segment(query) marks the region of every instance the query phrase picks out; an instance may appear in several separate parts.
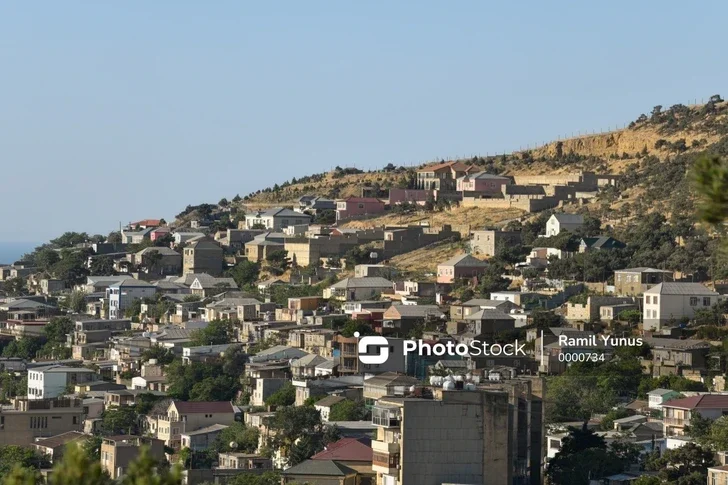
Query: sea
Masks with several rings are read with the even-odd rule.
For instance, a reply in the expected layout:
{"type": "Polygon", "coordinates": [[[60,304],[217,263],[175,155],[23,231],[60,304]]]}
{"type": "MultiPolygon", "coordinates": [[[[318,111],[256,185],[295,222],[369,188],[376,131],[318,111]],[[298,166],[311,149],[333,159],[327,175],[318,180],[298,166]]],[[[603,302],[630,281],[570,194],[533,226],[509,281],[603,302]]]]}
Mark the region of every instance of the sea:
{"type": "Polygon", "coordinates": [[[13,263],[21,258],[24,254],[32,252],[34,248],[40,245],[40,243],[32,242],[4,242],[0,241],[0,265],[5,265],[13,263]]]}

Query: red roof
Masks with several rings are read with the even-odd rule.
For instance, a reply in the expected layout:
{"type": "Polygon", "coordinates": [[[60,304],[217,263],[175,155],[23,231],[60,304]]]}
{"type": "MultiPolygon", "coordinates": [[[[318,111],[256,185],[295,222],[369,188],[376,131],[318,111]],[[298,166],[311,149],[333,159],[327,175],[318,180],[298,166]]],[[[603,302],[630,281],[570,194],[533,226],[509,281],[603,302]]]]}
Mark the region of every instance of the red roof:
{"type": "Polygon", "coordinates": [[[214,401],[208,402],[202,401],[198,402],[180,401],[173,401],[174,404],[178,412],[184,414],[209,413],[233,413],[234,411],[231,402],[227,401],[214,401]]]}
{"type": "Polygon", "coordinates": [[[161,225],[161,220],[159,219],[146,219],[137,222],[131,223],[130,222],[130,226],[157,226],[161,225]]]}
{"type": "Polygon", "coordinates": [[[310,458],[313,460],[328,460],[351,461],[372,462],[372,456],[371,439],[364,437],[362,438],[345,438],[330,444],[322,451],[310,458]]]}
{"type": "Polygon", "coordinates": [[[671,400],[662,404],[663,407],[677,408],[690,410],[697,409],[728,409],[728,395],[706,394],[680,399],[671,400]]]}

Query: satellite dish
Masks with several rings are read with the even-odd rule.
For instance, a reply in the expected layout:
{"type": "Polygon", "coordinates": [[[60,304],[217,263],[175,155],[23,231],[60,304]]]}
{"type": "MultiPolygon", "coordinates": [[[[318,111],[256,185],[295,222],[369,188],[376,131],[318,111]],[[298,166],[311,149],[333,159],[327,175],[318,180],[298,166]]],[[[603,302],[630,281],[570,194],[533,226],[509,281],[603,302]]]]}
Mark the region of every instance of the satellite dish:
{"type": "Polygon", "coordinates": [[[378,257],[378,253],[376,252],[370,252],[370,256],[369,254],[370,259],[377,259],[378,257]]]}
{"type": "Polygon", "coordinates": [[[237,449],[238,445],[235,441],[231,441],[229,444],[230,448],[233,449],[237,449]]]}
{"type": "Polygon", "coordinates": [[[142,336],[145,338],[149,338],[151,336],[150,332],[143,332],[142,336]]]}

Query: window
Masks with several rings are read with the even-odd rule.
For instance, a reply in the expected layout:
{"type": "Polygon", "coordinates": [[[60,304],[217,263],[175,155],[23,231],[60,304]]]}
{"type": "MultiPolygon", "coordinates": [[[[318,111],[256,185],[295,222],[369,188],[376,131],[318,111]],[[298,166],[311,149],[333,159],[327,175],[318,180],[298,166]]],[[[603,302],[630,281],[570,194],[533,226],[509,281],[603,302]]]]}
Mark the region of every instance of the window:
{"type": "Polygon", "coordinates": [[[654,304],[658,304],[658,296],[654,296],[653,301],[654,304]]]}
{"type": "Polygon", "coordinates": [[[703,297],[703,306],[711,306],[711,301],[710,297],[703,297]]]}
{"type": "Polygon", "coordinates": [[[651,302],[651,297],[648,295],[646,295],[646,304],[650,304],[651,302]]]}
{"type": "Polygon", "coordinates": [[[697,306],[698,304],[698,298],[696,297],[690,297],[690,303],[689,301],[690,306],[697,306]]]}
{"type": "Polygon", "coordinates": [[[360,209],[364,209],[364,204],[360,204],[362,203],[358,204],[358,208],[360,209]]]}

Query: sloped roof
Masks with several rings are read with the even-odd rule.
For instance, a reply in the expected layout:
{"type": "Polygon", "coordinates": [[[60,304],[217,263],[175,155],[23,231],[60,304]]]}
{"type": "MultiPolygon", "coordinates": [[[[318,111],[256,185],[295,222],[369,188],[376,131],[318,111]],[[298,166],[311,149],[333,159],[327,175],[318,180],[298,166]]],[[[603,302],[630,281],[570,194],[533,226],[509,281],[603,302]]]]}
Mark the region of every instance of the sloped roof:
{"type": "Polygon", "coordinates": [[[386,312],[397,311],[401,317],[425,317],[432,315],[440,316],[444,314],[437,305],[398,305],[392,304],[386,312]]]}
{"type": "Polygon", "coordinates": [[[309,218],[311,217],[307,214],[296,212],[290,209],[281,207],[276,207],[261,211],[253,212],[246,214],[246,218],[248,217],[252,218],[259,217],[290,217],[309,218]]]}
{"type": "Polygon", "coordinates": [[[509,180],[509,178],[507,177],[495,175],[484,171],[479,172],[467,174],[459,179],[466,179],[464,178],[472,179],[476,179],[485,180],[489,179],[494,180],[509,180]]]}
{"type": "Polygon", "coordinates": [[[624,247],[625,245],[624,243],[613,238],[608,236],[598,236],[594,237],[588,237],[582,238],[582,241],[587,247],[597,249],[604,249],[624,247]]]}
{"type": "Polygon", "coordinates": [[[551,216],[561,223],[574,224],[584,224],[584,219],[583,215],[579,214],[558,213],[560,214],[554,214],[551,216]]]}
{"type": "Polygon", "coordinates": [[[367,437],[362,437],[358,438],[344,438],[335,442],[331,443],[324,448],[324,450],[311,457],[311,460],[328,460],[353,461],[372,462],[372,456],[371,439],[367,437]]]}
{"type": "Polygon", "coordinates": [[[460,161],[450,161],[426,166],[418,170],[418,172],[428,172],[437,171],[442,169],[449,168],[457,172],[469,172],[476,169],[473,165],[466,164],[460,161]]]}
{"type": "Polygon", "coordinates": [[[183,435],[193,436],[197,435],[201,435],[221,431],[229,427],[226,425],[218,424],[214,424],[209,426],[198,429],[193,431],[189,431],[181,433],[183,435]]]}
{"type": "Polygon", "coordinates": [[[647,393],[647,395],[662,396],[663,396],[670,393],[677,392],[669,389],[658,388],[651,391],[647,393]]]}
{"type": "Polygon", "coordinates": [[[331,288],[342,288],[346,289],[351,288],[391,288],[393,284],[392,282],[382,277],[349,277],[351,278],[346,278],[332,285],[331,288]]]}
{"type": "Polygon", "coordinates": [[[688,296],[692,295],[697,296],[718,296],[719,294],[699,283],[683,282],[664,282],[653,287],[644,292],[646,294],[677,295],[684,295],[688,296]]]}
{"type": "Polygon", "coordinates": [[[232,404],[228,401],[202,401],[196,402],[174,400],[173,403],[179,413],[186,414],[213,413],[233,413],[234,411],[232,404]]]}
{"type": "Polygon", "coordinates": [[[672,274],[672,271],[663,270],[647,267],[633,267],[635,268],[630,268],[615,270],[615,273],[619,272],[640,273],[665,273],[672,274]]]}
{"type": "Polygon", "coordinates": [[[293,475],[332,476],[336,476],[343,477],[357,474],[357,471],[345,465],[336,462],[332,460],[315,460],[309,459],[299,464],[287,469],[282,472],[283,476],[293,475]]]}
{"type": "Polygon", "coordinates": [[[292,366],[299,367],[314,367],[325,362],[329,360],[316,354],[310,354],[297,359],[292,362],[292,366]]]}
{"type": "Polygon", "coordinates": [[[488,263],[472,256],[468,254],[462,254],[453,257],[444,262],[440,263],[439,266],[445,266],[468,267],[487,267],[488,263]]]}
{"type": "Polygon", "coordinates": [[[691,410],[696,409],[728,409],[728,395],[707,394],[680,399],[671,400],[663,404],[663,406],[675,408],[691,410]]]}
{"type": "Polygon", "coordinates": [[[710,344],[702,340],[690,339],[678,339],[662,338],[646,337],[643,339],[650,347],[657,348],[678,349],[682,350],[701,349],[705,349],[710,348],[710,344]]]}
{"type": "Polygon", "coordinates": [[[169,247],[163,246],[159,247],[156,246],[152,247],[148,247],[141,250],[136,253],[137,256],[141,256],[154,251],[158,252],[161,256],[177,256],[181,257],[181,254],[175,251],[169,247]]]}
{"type": "Polygon", "coordinates": [[[60,434],[46,438],[42,439],[32,444],[42,447],[54,448],[71,442],[80,440],[90,438],[90,436],[83,433],[74,431],[64,433],[60,434]]]}
{"type": "Polygon", "coordinates": [[[338,403],[346,400],[346,398],[339,396],[327,396],[315,402],[315,406],[330,407],[338,403]]]}
{"type": "Polygon", "coordinates": [[[143,280],[129,279],[125,279],[127,280],[120,281],[116,283],[109,285],[110,288],[140,288],[153,287],[155,286],[143,280]]]}
{"type": "Polygon", "coordinates": [[[490,309],[486,308],[465,317],[466,320],[476,320],[480,321],[485,320],[500,320],[513,319],[513,317],[509,314],[497,309],[490,309]]]}

